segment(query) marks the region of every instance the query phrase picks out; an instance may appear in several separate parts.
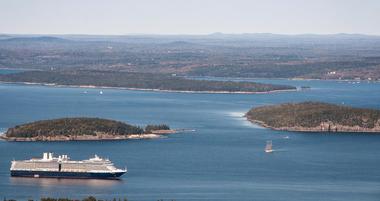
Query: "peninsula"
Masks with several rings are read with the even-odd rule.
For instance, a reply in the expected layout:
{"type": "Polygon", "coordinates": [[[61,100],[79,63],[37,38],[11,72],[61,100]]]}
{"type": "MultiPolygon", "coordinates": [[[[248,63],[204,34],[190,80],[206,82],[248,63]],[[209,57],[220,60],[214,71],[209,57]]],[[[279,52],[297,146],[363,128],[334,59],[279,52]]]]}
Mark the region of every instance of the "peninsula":
{"type": "Polygon", "coordinates": [[[9,141],[59,141],[82,140],[117,140],[134,139],[157,138],[161,136],[161,135],[175,133],[175,130],[170,130],[169,126],[164,124],[160,125],[148,125],[144,128],[143,128],[118,121],[105,119],[80,117],[82,118],[62,118],[58,119],[37,121],[16,126],[7,130],[1,137],[3,139],[9,141]]]}
{"type": "Polygon", "coordinates": [[[220,93],[262,93],[276,91],[296,90],[295,86],[269,84],[250,82],[217,81],[188,79],[174,75],[155,73],[157,74],[149,73],[123,72],[91,70],[68,70],[64,71],[28,71],[10,74],[0,75],[0,81],[4,82],[19,83],[28,83],[45,84],[51,86],[66,86],[89,87],[108,87],[139,90],[154,90],[163,91],[186,92],[220,93]]]}
{"type": "Polygon", "coordinates": [[[348,106],[331,104],[320,102],[304,102],[300,103],[288,103],[277,105],[264,106],[251,109],[246,115],[247,120],[272,129],[279,130],[313,132],[380,132],[380,110],[348,107],[348,106]]]}

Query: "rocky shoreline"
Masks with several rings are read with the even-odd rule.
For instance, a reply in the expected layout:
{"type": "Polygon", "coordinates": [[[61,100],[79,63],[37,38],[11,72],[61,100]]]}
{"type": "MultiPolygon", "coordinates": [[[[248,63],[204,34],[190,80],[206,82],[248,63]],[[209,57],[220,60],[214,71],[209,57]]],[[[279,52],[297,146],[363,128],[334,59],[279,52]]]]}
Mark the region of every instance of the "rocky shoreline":
{"type": "Polygon", "coordinates": [[[314,133],[318,132],[333,133],[341,133],[345,132],[350,133],[376,133],[380,134],[380,127],[375,127],[370,129],[368,128],[364,128],[357,126],[349,126],[333,124],[332,122],[321,122],[320,126],[314,127],[303,127],[299,126],[295,127],[272,127],[261,121],[253,119],[247,117],[247,120],[251,122],[260,126],[274,130],[285,131],[306,132],[314,133]]]}
{"type": "Polygon", "coordinates": [[[8,137],[4,134],[0,134],[0,139],[8,141],[21,142],[25,142],[48,141],[102,141],[121,140],[144,139],[154,139],[162,137],[166,135],[178,133],[178,131],[176,130],[155,130],[150,133],[144,134],[139,134],[119,135],[115,135],[103,133],[99,133],[96,135],[81,135],[59,136],[41,136],[25,138],[23,137],[8,137]]]}

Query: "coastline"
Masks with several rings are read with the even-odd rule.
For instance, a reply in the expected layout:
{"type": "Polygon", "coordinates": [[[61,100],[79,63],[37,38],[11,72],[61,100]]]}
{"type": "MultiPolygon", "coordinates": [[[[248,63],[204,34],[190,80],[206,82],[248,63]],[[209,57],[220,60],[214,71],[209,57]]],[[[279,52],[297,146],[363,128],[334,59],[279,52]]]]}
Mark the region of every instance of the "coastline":
{"type": "MultiPolygon", "coordinates": [[[[327,78],[317,78],[297,77],[229,77],[209,76],[198,76],[186,75],[178,76],[178,77],[189,78],[197,78],[196,79],[196,80],[205,80],[203,78],[218,78],[231,79],[250,80],[255,79],[259,80],[262,79],[283,80],[305,81],[338,81],[349,82],[356,81],[363,82],[380,83],[380,79],[375,79],[371,80],[365,79],[347,79],[327,78]],[[197,79],[198,78],[202,79],[197,79]]],[[[44,69],[32,68],[18,68],[0,67],[0,70],[6,70],[27,71],[45,71],[44,69]]],[[[16,82],[14,83],[18,83],[20,82],[16,82]]],[[[148,89],[146,90],[150,90],[152,89],[148,89]]]]}
{"type": "MultiPolygon", "coordinates": [[[[380,80],[373,80],[359,79],[361,80],[353,79],[330,79],[314,78],[284,78],[284,79],[298,81],[328,81],[345,82],[363,82],[376,83],[380,83],[380,80]]],[[[283,78],[280,78],[278,79],[282,79],[283,78]]]]}
{"type": "Polygon", "coordinates": [[[60,85],[52,83],[46,83],[24,82],[8,82],[0,81],[0,83],[9,84],[14,84],[31,85],[35,85],[51,87],[64,88],[62,87],[74,88],[78,88],[99,89],[116,89],[121,90],[142,91],[162,92],[177,93],[188,93],[209,94],[265,94],[269,93],[288,92],[295,92],[299,90],[295,89],[274,90],[258,92],[240,91],[197,91],[175,90],[153,89],[140,88],[118,87],[101,86],[91,85],[60,85]]]}
{"type": "MultiPolygon", "coordinates": [[[[292,77],[288,77],[290,78],[284,77],[273,77],[275,78],[267,77],[268,78],[262,77],[227,77],[207,76],[184,76],[182,77],[189,78],[212,78],[210,79],[217,78],[231,79],[248,80],[254,80],[252,79],[261,80],[283,80],[302,81],[336,81],[351,82],[353,81],[358,82],[356,81],[364,82],[379,83],[380,81],[380,80],[371,80],[363,79],[359,80],[355,79],[330,79],[316,78],[312,78],[292,77]]],[[[204,79],[200,79],[198,80],[202,80],[204,79]]]]}
{"type": "Polygon", "coordinates": [[[4,67],[0,67],[0,70],[9,70],[24,71],[43,71],[41,69],[37,69],[23,68],[14,68],[4,67]]]}
{"type": "Polygon", "coordinates": [[[331,130],[323,129],[322,130],[320,126],[314,127],[273,127],[266,124],[265,122],[253,119],[246,117],[248,121],[254,124],[267,128],[274,130],[281,131],[299,132],[312,133],[338,133],[336,134],[345,133],[354,133],[373,134],[380,134],[380,130],[374,130],[366,129],[358,127],[354,127],[342,126],[343,129],[337,131],[331,130]]]}
{"type": "Polygon", "coordinates": [[[155,139],[160,138],[166,135],[179,133],[178,132],[177,130],[155,130],[150,133],[142,134],[117,135],[106,134],[88,135],[82,135],[76,136],[78,135],[64,136],[41,136],[28,138],[16,137],[9,137],[5,136],[5,132],[0,134],[0,140],[3,140],[11,142],[30,142],[45,141],[49,142],[66,141],[107,141],[124,140],[147,139],[155,139]]]}

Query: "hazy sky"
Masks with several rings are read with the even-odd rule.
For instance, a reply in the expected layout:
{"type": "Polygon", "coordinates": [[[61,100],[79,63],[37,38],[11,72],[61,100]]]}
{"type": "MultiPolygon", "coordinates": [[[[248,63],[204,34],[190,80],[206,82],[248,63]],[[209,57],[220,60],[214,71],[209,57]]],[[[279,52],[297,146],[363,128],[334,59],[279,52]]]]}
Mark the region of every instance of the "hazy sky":
{"type": "Polygon", "coordinates": [[[380,0],[133,0],[5,0],[0,0],[0,33],[65,34],[133,34],[137,33],[156,34],[206,34],[215,32],[234,33],[282,33],[286,34],[317,33],[325,34],[334,33],[358,33],[380,35],[380,0]]]}

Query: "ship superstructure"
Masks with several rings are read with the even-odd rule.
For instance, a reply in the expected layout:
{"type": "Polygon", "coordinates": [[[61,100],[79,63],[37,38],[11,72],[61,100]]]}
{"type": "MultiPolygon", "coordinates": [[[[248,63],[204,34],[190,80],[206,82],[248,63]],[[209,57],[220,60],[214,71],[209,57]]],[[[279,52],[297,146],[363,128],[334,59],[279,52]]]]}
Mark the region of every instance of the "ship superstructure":
{"type": "Polygon", "coordinates": [[[67,178],[108,178],[106,179],[114,178],[118,178],[128,171],[125,169],[119,169],[114,166],[112,162],[108,159],[101,158],[96,155],[94,157],[87,160],[77,161],[70,160],[70,158],[66,155],[61,155],[57,157],[53,157],[53,153],[43,153],[43,158],[33,158],[29,160],[12,161],[10,170],[11,172],[11,176],[34,177],[44,177],[67,178]]]}

